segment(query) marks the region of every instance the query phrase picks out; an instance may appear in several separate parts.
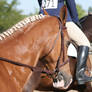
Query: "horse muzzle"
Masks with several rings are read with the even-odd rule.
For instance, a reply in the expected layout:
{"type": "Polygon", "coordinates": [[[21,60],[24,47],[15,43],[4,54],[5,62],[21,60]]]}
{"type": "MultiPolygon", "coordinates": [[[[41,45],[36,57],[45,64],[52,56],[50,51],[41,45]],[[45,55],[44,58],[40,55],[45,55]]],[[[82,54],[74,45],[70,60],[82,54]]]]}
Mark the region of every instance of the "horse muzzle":
{"type": "Polygon", "coordinates": [[[65,89],[69,88],[69,87],[73,80],[72,81],[72,77],[68,76],[66,73],[62,72],[58,72],[57,76],[53,79],[53,87],[60,89],[65,89]]]}

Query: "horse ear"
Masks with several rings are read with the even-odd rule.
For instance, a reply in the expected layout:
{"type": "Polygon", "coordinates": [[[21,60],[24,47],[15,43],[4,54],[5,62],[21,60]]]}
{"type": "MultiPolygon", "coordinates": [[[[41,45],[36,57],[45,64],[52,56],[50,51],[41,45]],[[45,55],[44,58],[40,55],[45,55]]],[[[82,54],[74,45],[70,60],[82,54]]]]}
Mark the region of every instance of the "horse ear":
{"type": "Polygon", "coordinates": [[[60,14],[60,18],[62,22],[63,26],[65,26],[67,15],[67,8],[65,4],[61,9],[60,14]]]}
{"type": "Polygon", "coordinates": [[[45,9],[43,8],[44,15],[49,15],[45,9]]]}

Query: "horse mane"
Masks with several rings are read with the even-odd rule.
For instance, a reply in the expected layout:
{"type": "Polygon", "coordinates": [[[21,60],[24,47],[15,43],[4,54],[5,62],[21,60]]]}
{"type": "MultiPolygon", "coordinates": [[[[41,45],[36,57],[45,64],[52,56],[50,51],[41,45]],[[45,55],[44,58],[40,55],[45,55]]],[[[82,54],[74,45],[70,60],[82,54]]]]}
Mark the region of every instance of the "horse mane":
{"type": "Polygon", "coordinates": [[[35,22],[38,20],[40,20],[46,16],[41,14],[40,14],[38,15],[30,16],[24,19],[16,24],[12,27],[2,33],[0,33],[0,40],[2,40],[6,38],[7,37],[9,37],[14,33],[18,31],[22,31],[24,30],[21,28],[23,28],[28,24],[35,22]],[[21,30],[21,29],[22,29],[23,30],[21,30]]]}

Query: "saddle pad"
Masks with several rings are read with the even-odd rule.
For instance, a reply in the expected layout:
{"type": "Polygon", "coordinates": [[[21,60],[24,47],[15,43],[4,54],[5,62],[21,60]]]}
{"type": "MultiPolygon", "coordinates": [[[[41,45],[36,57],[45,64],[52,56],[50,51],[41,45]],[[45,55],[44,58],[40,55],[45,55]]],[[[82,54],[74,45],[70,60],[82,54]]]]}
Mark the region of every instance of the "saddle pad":
{"type": "Polygon", "coordinates": [[[68,45],[67,55],[73,57],[77,58],[77,50],[73,44],[71,42],[69,46],[68,45]]]}

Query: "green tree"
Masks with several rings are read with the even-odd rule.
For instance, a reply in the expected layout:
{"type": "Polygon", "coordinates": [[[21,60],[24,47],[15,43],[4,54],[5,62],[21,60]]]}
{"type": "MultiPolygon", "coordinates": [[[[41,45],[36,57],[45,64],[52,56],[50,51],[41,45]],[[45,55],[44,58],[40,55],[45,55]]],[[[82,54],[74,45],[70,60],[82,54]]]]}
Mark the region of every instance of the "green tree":
{"type": "Polygon", "coordinates": [[[1,32],[7,29],[18,22],[19,21],[25,17],[25,16],[21,14],[23,12],[18,10],[17,11],[16,7],[18,4],[17,0],[12,0],[12,2],[10,4],[6,1],[8,0],[0,0],[0,32],[1,32]]]}
{"type": "Polygon", "coordinates": [[[79,19],[86,15],[85,9],[84,11],[81,6],[82,5],[77,5],[78,15],[79,15],[79,19]]]}

